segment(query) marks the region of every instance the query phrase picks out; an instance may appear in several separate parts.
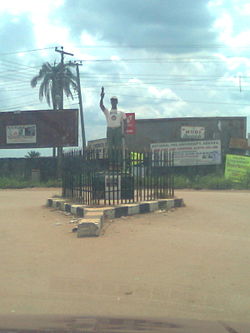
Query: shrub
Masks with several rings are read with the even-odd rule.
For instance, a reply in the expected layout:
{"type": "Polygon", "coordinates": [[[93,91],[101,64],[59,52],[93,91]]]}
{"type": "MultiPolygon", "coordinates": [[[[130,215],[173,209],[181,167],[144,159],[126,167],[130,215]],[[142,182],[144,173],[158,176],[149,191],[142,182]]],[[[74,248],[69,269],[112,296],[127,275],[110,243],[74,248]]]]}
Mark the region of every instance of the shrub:
{"type": "Polygon", "coordinates": [[[189,188],[193,186],[192,185],[191,182],[189,178],[183,175],[177,175],[175,176],[174,177],[174,187],[177,189],[185,188],[189,188]]]}
{"type": "Polygon", "coordinates": [[[208,174],[210,175],[203,176],[197,175],[196,177],[188,178],[189,177],[183,175],[175,176],[175,188],[191,188],[199,190],[200,189],[230,189],[234,186],[233,185],[232,181],[227,179],[223,176],[218,175],[214,174],[208,174]]]}
{"type": "Polygon", "coordinates": [[[0,177],[0,188],[3,189],[8,189],[6,188],[13,189],[25,188],[36,187],[61,187],[61,180],[49,180],[46,182],[35,182],[30,180],[26,180],[22,178],[6,177],[0,177]]]}
{"type": "Polygon", "coordinates": [[[231,189],[233,184],[231,180],[227,179],[226,180],[224,176],[208,175],[203,177],[202,176],[201,183],[202,187],[208,189],[231,189]]]}

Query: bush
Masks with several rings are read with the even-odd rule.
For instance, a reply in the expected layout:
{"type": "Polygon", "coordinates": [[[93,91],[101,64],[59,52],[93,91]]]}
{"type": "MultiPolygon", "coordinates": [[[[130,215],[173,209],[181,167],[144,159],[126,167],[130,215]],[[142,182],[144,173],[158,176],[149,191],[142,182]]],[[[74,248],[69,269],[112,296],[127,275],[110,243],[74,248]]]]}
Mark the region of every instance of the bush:
{"type": "Polygon", "coordinates": [[[183,175],[175,176],[175,187],[176,189],[185,188],[190,188],[199,190],[200,189],[229,189],[233,188],[233,182],[230,180],[224,178],[226,177],[219,175],[214,174],[210,174],[205,176],[201,176],[197,175],[196,177],[188,178],[189,177],[183,175]]]}
{"type": "Polygon", "coordinates": [[[238,189],[250,189],[250,172],[246,172],[248,173],[241,179],[242,180],[238,182],[234,182],[233,184],[233,188],[238,189]]]}
{"type": "Polygon", "coordinates": [[[228,179],[224,179],[226,178],[224,176],[210,175],[206,175],[208,176],[201,177],[199,184],[200,184],[202,188],[209,189],[231,189],[233,185],[232,181],[228,179]]]}
{"type": "Polygon", "coordinates": [[[36,187],[61,187],[61,180],[49,180],[46,182],[35,182],[30,180],[26,180],[22,178],[6,177],[0,177],[0,188],[3,189],[8,189],[6,188],[13,189],[27,188],[36,187]]]}
{"type": "Polygon", "coordinates": [[[250,172],[249,170],[243,179],[243,183],[247,189],[250,189],[250,172]]]}
{"type": "Polygon", "coordinates": [[[188,188],[192,187],[192,183],[189,178],[183,175],[177,175],[175,176],[174,177],[174,187],[177,189],[188,188]]]}

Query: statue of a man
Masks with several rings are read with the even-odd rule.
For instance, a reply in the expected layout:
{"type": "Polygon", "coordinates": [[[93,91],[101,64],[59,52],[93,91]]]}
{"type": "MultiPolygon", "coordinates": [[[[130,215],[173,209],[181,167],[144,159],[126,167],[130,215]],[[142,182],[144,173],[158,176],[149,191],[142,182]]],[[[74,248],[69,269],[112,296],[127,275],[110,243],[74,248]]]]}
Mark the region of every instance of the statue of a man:
{"type": "Polygon", "coordinates": [[[123,145],[122,139],[124,134],[124,130],[126,123],[126,117],[125,113],[120,111],[117,109],[118,99],[117,97],[111,97],[110,102],[111,100],[111,109],[110,111],[104,106],[103,101],[105,95],[103,86],[101,92],[100,106],[101,110],[102,110],[106,118],[107,124],[107,141],[109,149],[112,148],[122,148],[122,143],[123,145]]]}

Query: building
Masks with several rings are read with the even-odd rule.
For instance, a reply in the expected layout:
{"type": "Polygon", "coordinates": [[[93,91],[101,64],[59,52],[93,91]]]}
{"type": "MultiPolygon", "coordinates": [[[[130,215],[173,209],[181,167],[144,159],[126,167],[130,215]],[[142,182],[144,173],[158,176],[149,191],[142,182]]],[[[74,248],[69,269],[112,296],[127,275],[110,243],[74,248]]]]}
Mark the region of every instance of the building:
{"type": "MultiPolygon", "coordinates": [[[[238,153],[232,143],[237,142],[246,141],[246,134],[247,121],[246,117],[188,117],[186,118],[170,118],[148,119],[140,119],[136,120],[136,133],[132,135],[125,135],[126,146],[129,150],[135,152],[152,151],[154,158],[158,157],[162,158],[163,154],[174,153],[174,164],[179,167],[194,166],[211,166],[221,164],[224,160],[227,153],[238,153]]],[[[89,145],[96,148],[105,145],[105,139],[89,141],[89,145]]]]}
{"type": "Polygon", "coordinates": [[[148,119],[136,119],[136,135],[126,135],[126,144],[129,149],[140,151],[150,149],[150,145],[154,143],[179,142],[187,141],[206,140],[220,140],[222,152],[224,153],[228,152],[231,138],[239,138],[246,139],[246,117],[191,117],[185,118],[170,118],[148,119]]]}

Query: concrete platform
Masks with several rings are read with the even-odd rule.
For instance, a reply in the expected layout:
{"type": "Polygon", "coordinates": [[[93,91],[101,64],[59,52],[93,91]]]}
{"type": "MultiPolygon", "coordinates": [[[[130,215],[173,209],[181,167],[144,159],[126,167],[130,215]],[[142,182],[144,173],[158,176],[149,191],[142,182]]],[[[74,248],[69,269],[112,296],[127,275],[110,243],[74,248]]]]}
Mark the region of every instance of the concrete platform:
{"type": "Polygon", "coordinates": [[[170,210],[171,208],[175,208],[185,206],[182,198],[161,199],[159,200],[148,202],[144,202],[132,204],[126,204],[114,206],[104,207],[89,207],[85,205],[78,205],[69,202],[65,199],[61,198],[49,198],[47,201],[47,206],[53,208],[65,211],[74,215],[78,217],[83,218],[78,222],[77,233],[77,237],[82,237],[99,236],[105,219],[112,219],[139,214],[150,213],[159,210],[170,210]]]}

